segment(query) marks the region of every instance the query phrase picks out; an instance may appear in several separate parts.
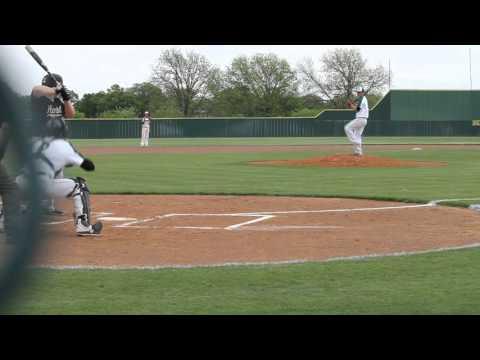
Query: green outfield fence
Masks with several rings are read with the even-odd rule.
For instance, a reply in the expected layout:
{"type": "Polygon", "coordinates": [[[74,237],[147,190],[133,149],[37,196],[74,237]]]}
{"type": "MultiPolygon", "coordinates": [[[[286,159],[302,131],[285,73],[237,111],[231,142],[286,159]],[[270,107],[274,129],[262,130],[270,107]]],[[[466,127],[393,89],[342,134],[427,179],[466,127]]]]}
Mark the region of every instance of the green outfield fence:
{"type": "MultiPolygon", "coordinates": [[[[391,90],[371,109],[369,121],[365,132],[365,136],[476,136],[480,134],[480,126],[472,126],[473,121],[480,120],[480,91],[446,90],[391,90]]],[[[325,110],[315,117],[295,117],[283,118],[267,117],[249,118],[245,117],[231,118],[154,118],[151,124],[150,137],[298,137],[344,136],[344,125],[355,117],[352,110],[325,110]]],[[[139,119],[75,119],[68,122],[70,137],[74,139],[89,138],[140,138],[141,124],[139,119]]]]}

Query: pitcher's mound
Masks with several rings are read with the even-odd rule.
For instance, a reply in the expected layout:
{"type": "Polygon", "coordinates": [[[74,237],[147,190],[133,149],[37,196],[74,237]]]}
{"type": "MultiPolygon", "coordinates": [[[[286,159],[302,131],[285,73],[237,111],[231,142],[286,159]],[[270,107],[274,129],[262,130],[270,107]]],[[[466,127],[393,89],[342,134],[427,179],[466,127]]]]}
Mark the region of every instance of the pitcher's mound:
{"type": "Polygon", "coordinates": [[[410,160],[403,160],[385,157],[367,156],[356,156],[348,154],[337,154],[325,157],[316,157],[304,159],[286,160],[277,160],[255,161],[249,163],[259,165],[299,166],[326,167],[355,167],[378,168],[416,167],[435,167],[446,166],[448,163],[440,162],[430,162],[410,160]]]}

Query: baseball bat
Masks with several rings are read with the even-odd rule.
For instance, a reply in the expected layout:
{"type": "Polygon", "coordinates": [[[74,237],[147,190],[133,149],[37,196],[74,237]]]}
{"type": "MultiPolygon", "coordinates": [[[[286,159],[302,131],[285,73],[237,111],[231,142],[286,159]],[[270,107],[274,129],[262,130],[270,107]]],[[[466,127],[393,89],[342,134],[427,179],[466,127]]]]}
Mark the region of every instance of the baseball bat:
{"type": "Polygon", "coordinates": [[[40,57],[33,49],[30,45],[28,45],[24,47],[27,51],[40,66],[46,71],[48,75],[54,79],[56,82],[57,80],[50,72],[48,68],[41,58],[40,57]]]}

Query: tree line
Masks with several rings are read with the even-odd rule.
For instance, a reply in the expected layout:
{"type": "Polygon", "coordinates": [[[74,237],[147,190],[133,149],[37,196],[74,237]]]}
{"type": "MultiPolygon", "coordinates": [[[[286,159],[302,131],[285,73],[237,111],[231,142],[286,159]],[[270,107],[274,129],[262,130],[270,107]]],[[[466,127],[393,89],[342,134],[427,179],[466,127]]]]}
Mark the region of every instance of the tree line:
{"type": "Polygon", "coordinates": [[[383,66],[369,67],[358,49],[335,49],[327,53],[317,60],[307,59],[294,68],[285,60],[274,54],[257,54],[249,57],[241,56],[234,58],[229,66],[223,70],[209,62],[205,56],[194,52],[185,53],[173,48],[162,51],[153,69],[150,80],[124,89],[116,83],[105,91],[85,94],[81,99],[75,94],[77,117],[98,118],[120,118],[139,117],[146,109],[155,117],[252,116],[313,116],[327,108],[346,108],[346,102],[356,87],[364,87],[372,107],[383,95],[389,82],[389,75],[383,66]]]}

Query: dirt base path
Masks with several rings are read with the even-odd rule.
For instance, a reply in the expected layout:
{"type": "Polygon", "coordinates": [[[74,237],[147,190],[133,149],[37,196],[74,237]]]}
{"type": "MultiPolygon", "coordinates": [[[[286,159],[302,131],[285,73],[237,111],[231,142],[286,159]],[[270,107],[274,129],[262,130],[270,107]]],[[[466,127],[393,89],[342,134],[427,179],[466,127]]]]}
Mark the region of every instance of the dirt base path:
{"type": "MultiPolygon", "coordinates": [[[[229,146],[231,145],[219,146],[166,146],[136,147],[101,147],[97,146],[79,147],[79,150],[86,155],[107,154],[125,154],[148,153],[235,153],[240,152],[245,153],[268,152],[316,151],[327,152],[343,152],[348,154],[352,152],[352,146],[347,144],[343,145],[337,145],[243,145],[229,146]]],[[[480,145],[464,144],[466,145],[446,145],[410,145],[365,145],[364,150],[367,155],[369,151],[384,151],[411,150],[416,148],[425,149],[448,149],[452,150],[457,149],[480,149],[480,145]]]]}
{"type": "MultiPolygon", "coordinates": [[[[428,250],[440,248],[475,244],[480,238],[480,213],[467,209],[362,200],[286,197],[229,196],[97,195],[92,197],[94,216],[104,222],[104,231],[101,237],[76,237],[70,216],[48,218],[49,224],[44,225],[52,235],[45,241],[33,265],[55,266],[185,266],[308,260],[326,260],[331,258],[428,250]]],[[[71,211],[66,203],[61,207],[67,211],[71,211]]]]}

